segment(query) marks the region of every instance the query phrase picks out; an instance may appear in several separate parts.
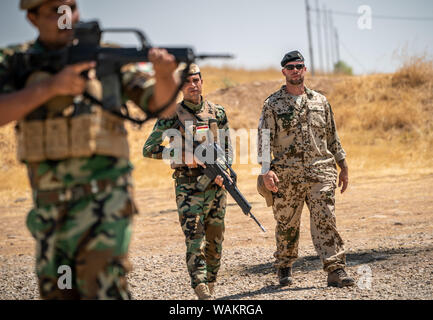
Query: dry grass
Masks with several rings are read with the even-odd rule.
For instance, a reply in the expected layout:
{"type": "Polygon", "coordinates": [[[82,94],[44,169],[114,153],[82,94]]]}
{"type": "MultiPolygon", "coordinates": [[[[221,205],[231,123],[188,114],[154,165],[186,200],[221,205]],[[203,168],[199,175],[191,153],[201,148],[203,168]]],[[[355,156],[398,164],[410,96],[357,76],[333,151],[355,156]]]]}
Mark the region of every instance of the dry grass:
{"type": "Polygon", "coordinates": [[[360,168],[371,168],[396,166],[405,167],[427,167],[432,168],[433,124],[432,120],[433,102],[433,63],[422,58],[413,58],[393,74],[374,75],[362,77],[351,77],[337,84],[329,96],[334,109],[339,130],[349,154],[354,160],[364,159],[367,154],[369,160],[363,160],[364,164],[360,168]]]}
{"type": "Polygon", "coordinates": [[[206,66],[201,68],[204,81],[204,95],[215,91],[219,89],[226,89],[234,87],[240,84],[257,81],[276,80],[281,79],[281,74],[280,70],[274,69],[255,70],[237,69],[226,67],[219,68],[206,66]]]}
{"type": "MultiPolygon", "coordinates": [[[[308,86],[325,94],[332,105],[343,146],[346,150],[353,177],[373,176],[377,173],[384,174],[395,174],[433,171],[433,63],[424,58],[411,58],[406,61],[396,73],[364,76],[318,76],[306,79],[308,86]]],[[[205,93],[210,100],[225,106],[231,127],[235,129],[256,128],[264,99],[281,86],[283,79],[279,70],[250,71],[241,69],[203,67],[202,72],[205,83],[205,93]]],[[[29,193],[28,183],[24,167],[17,163],[15,156],[14,123],[0,128],[0,193],[0,205],[29,193]]],[[[135,129],[128,125],[132,161],[136,169],[133,173],[137,187],[166,188],[172,187],[171,170],[163,161],[144,159],[141,155],[141,149],[154,123],[154,120],[139,130],[135,129]]],[[[233,167],[239,171],[240,182],[254,183],[254,170],[258,165],[243,165],[237,164],[233,167]]]]}

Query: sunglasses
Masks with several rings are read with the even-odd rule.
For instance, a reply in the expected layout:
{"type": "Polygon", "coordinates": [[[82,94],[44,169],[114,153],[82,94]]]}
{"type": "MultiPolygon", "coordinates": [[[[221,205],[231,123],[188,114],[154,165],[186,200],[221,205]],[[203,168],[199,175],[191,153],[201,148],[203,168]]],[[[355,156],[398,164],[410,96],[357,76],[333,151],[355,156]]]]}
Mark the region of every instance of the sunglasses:
{"type": "Polygon", "coordinates": [[[295,64],[297,65],[290,64],[292,65],[288,65],[284,66],[285,69],[290,70],[294,70],[296,68],[298,70],[299,70],[303,69],[305,65],[303,64],[295,64]]]}

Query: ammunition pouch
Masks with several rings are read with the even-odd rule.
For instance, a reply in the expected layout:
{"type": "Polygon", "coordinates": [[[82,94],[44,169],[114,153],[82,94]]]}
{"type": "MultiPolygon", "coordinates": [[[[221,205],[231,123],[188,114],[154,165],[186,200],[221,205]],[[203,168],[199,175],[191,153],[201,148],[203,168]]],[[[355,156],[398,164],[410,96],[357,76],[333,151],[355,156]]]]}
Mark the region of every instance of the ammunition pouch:
{"type": "Polygon", "coordinates": [[[71,117],[50,118],[41,120],[24,120],[19,122],[16,128],[18,159],[23,162],[38,162],[48,160],[60,160],[73,157],[88,157],[94,155],[102,155],[129,159],[129,148],[127,138],[127,133],[122,119],[103,109],[97,106],[91,106],[91,112],[71,117]]]}

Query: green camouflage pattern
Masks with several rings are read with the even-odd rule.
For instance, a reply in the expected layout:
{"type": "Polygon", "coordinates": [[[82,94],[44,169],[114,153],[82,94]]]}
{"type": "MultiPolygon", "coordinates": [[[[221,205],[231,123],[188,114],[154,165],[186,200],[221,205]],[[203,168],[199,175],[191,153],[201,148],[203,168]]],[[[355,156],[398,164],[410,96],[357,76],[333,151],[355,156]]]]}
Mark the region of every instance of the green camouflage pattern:
{"type": "Polygon", "coordinates": [[[224,222],[225,211],[227,198],[226,191],[214,184],[209,188],[203,192],[197,190],[194,183],[177,184],[175,190],[180,225],[185,236],[186,252],[186,261],[187,267],[191,280],[191,287],[194,288],[200,283],[216,282],[217,274],[219,270],[225,229],[224,222]]]}
{"type": "Polygon", "coordinates": [[[44,202],[36,200],[38,205],[30,211],[27,217],[27,226],[36,241],[36,272],[38,277],[40,296],[44,299],[131,299],[127,286],[126,274],[131,269],[131,265],[127,258],[127,254],[131,236],[131,230],[132,216],[136,211],[129,185],[123,185],[107,189],[94,194],[84,196],[77,200],[64,202],[44,202]],[[72,288],[63,290],[58,284],[60,274],[58,269],[62,266],[67,266],[71,268],[72,288]]]}
{"type": "MultiPolygon", "coordinates": [[[[100,155],[95,155],[90,157],[70,158],[58,161],[45,161],[26,164],[33,195],[34,205],[27,216],[27,225],[36,242],[36,270],[39,280],[40,296],[44,299],[130,299],[125,276],[131,268],[127,259],[127,253],[130,240],[132,215],[137,212],[134,204],[130,174],[133,168],[130,160],[100,155]],[[63,201],[41,202],[37,196],[45,190],[60,193],[101,180],[113,182],[115,186],[73,200],[63,201]],[[72,268],[73,289],[59,289],[57,283],[59,275],[57,271],[62,264],[72,268]],[[119,185],[119,181],[127,181],[127,184],[119,185]]],[[[122,70],[123,99],[131,99],[146,112],[147,102],[153,92],[154,81],[136,65],[127,65],[122,70]]],[[[46,50],[39,41],[0,49],[0,94],[7,94],[19,90],[9,76],[11,74],[10,57],[16,52],[24,52],[32,48],[36,50],[46,50]]]]}
{"type": "Polygon", "coordinates": [[[258,155],[262,158],[264,150],[270,150],[271,156],[270,169],[274,171],[279,180],[277,193],[273,193],[273,211],[276,222],[275,235],[276,239],[275,264],[277,268],[291,267],[298,256],[298,249],[302,208],[305,202],[310,212],[311,236],[316,250],[323,263],[324,270],[329,272],[345,266],[344,243],[336,228],[335,207],[335,194],[337,174],[336,162],[343,160],[346,156],[338,135],[332,109],[325,96],[305,87],[305,94],[298,96],[293,96],[287,93],[285,85],[281,89],[271,95],[265,100],[259,124],[258,147],[258,155]],[[270,133],[269,146],[260,133],[264,129],[268,129],[270,133]]]}
{"type": "Polygon", "coordinates": [[[110,180],[115,181],[120,177],[131,172],[133,167],[129,160],[105,156],[96,155],[91,157],[73,158],[60,161],[46,161],[38,163],[28,163],[27,166],[30,182],[33,190],[53,190],[73,187],[77,185],[89,183],[94,180],[110,180]]]}
{"type": "MultiPolygon", "coordinates": [[[[164,131],[174,127],[178,119],[177,113],[172,118],[166,119],[158,119],[155,124],[151,133],[143,146],[143,156],[155,159],[161,159],[165,148],[162,144],[163,140],[162,138],[164,131]]],[[[220,137],[225,137],[224,144],[224,149],[227,162],[231,165],[233,157],[231,141],[230,142],[229,126],[227,116],[223,106],[206,101],[210,104],[214,106],[218,128],[220,131],[220,137]]],[[[190,109],[197,113],[200,112],[205,104],[203,100],[199,105],[195,105],[187,101],[183,101],[190,109]]],[[[224,141],[221,138],[220,141],[224,141]]]]}
{"type": "MultiPolygon", "coordinates": [[[[180,225],[185,236],[187,268],[191,279],[191,285],[193,289],[200,283],[215,282],[220,265],[224,232],[224,219],[227,199],[226,191],[212,182],[204,192],[198,190],[195,183],[179,183],[175,182],[175,191],[180,225]]],[[[155,159],[162,159],[162,154],[164,149],[162,137],[164,131],[173,127],[179,118],[175,115],[172,119],[159,119],[156,123],[143,148],[143,156],[155,159]]],[[[229,133],[229,127],[227,117],[223,107],[214,103],[218,128],[222,130],[227,138],[225,142],[224,149],[228,163],[232,164],[232,148],[229,133]]],[[[198,113],[203,108],[204,102],[198,105],[183,101],[190,109],[198,113]]],[[[188,170],[175,170],[174,178],[188,177],[188,170]]]]}

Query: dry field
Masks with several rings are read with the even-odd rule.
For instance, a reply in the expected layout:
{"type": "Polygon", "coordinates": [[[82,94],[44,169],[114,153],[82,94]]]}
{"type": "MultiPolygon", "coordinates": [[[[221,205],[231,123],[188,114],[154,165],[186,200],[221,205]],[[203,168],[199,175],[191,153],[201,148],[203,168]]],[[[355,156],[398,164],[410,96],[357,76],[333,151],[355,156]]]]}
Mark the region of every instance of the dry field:
{"type": "MultiPolygon", "coordinates": [[[[253,212],[268,230],[265,234],[230,200],[227,210],[225,244],[217,296],[224,299],[433,299],[433,293],[433,150],[433,62],[421,58],[406,63],[395,74],[380,74],[364,76],[319,76],[307,79],[308,86],[325,94],[332,105],[343,146],[347,152],[350,171],[350,186],[344,195],[337,194],[337,225],[346,242],[348,269],[359,283],[351,289],[332,289],[326,287],[326,279],[313,248],[309,234],[308,211],[304,208],[300,245],[300,258],[295,267],[295,284],[289,288],[280,288],[272,265],[274,245],[274,222],[271,209],[265,207],[263,199],[256,193],[255,182],[258,164],[239,164],[239,153],[234,168],[239,176],[239,187],[253,206],[253,212]],[[371,286],[362,285],[366,271],[371,286]]],[[[151,122],[139,129],[129,126],[137,204],[141,212],[135,219],[130,255],[135,270],[130,274],[131,291],[136,299],[193,299],[184,262],[184,241],[177,219],[171,170],[162,162],[141,158],[142,145],[155,122],[151,122]]],[[[25,227],[25,216],[31,205],[31,197],[24,168],[16,162],[13,123],[0,129],[0,299],[37,299],[37,291],[33,268],[34,242],[25,227]]],[[[256,128],[264,99],[283,84],[280,72],[276,70],[254,71],[204,67],[202,71],[205,82],[205,92],[208,99],[225,106],[231,127],[236,130],[256,128]]]]}

